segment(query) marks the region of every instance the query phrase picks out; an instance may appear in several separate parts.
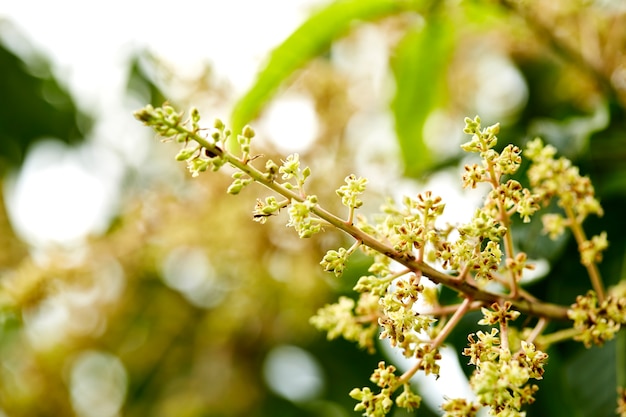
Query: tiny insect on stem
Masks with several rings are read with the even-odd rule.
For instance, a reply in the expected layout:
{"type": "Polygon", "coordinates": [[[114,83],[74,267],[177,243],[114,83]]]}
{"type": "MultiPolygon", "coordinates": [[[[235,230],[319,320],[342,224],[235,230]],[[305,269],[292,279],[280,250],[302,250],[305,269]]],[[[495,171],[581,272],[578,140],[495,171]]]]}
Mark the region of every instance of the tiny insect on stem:
{"type": "Polygon", "coordinates": [[[215,146],[213,149],[205,148],[204,151],[206,156],[210,158],[214,158],[222,156],[223,152],[220,147],[215,146]]]}

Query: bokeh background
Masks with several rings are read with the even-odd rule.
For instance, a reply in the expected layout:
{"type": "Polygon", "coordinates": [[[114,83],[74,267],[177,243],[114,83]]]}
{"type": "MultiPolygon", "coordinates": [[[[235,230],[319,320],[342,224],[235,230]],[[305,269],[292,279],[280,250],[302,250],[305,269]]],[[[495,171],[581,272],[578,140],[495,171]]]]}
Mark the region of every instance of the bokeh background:
{"type": "MultiPolygon", "coordinates": [[[[341,340],[329,342],[307,322],[319,307],[346,294],[368,265],[366,257],[356,257],[341,280],[320,270],[319,262],[326,250],[351,243],[331,230],[310,240],[299,240],[278,217],[262,226],[250,219],[255,200],[268,192],[251,187],[235,198],[225,193],[231,177],[219,174],[191,179],[185,168],[173,160],[177,146],[162,143],[132,118],[132,112],[146,104],[160,105],[166,100],[182,108],[197,106],[210,124],[215,116],[238,126],[251,122],[258,134],[257,151],[277,160],[294,151],[313,171],[310,189],[327,207],[342,210],[334,192],[349,172],[370,178],[363,214],[375,213],[387,194],[396,197],[431,189],[445,198],[447,221],[458,222],[470,216],[482,197],[461,191],[458,178],[467,157],[461,153],[463,117],[479,114],[486,123],[502,123],[501,142],[522,143],[539,135],[577,163],[592,180],[607,214],[586,224],[590,235],[606,229],[611,243],[601,268],[608,286],[625,279],[626,224],[626,8],[621,0],[537,1],[482,0],[397,2],[378,0],[327,2],[317,0],[84,2],[66,0],[54,2],[24,1],[0,5],[0,416],[122,416],[352,416],[354,403],[346,394],[355,386],[364,386],[379,359],[397,360],[381,345],[382,354],[370,355],[341,340]]],[[[529,415],[576,416],[614,416],[616,384],[626,385],[626,340],[623,332],[603,349],[586,350],[571,342],[552,348],[545,378],[529,415]]],[[[527,289],[542,298],[566,305],[590,287],[570,236],[553,243],[541,234],[540,225],[515,225],[516,244],[540,264],[542,273],[527,289]]],[[[416,381],[429,400],[418,415],[437,415],[442,396],[464,393],[464,374],[451,353],[441,391],[433,381],[416,381]]],[[[450,352],[461,352],[468,334],[479,329],[471,314],[450,339],[450,352]]]]}

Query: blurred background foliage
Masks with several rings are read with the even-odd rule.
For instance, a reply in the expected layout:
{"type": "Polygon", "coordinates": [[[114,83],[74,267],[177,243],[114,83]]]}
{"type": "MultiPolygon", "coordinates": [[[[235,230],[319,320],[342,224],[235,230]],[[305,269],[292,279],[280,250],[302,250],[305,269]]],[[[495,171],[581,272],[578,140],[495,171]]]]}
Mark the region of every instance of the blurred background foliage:
{"type": "MultiPolygon", "coordinates": [[[[175,148],[155,142],[143,176],[129,168],[120,205],[106,232],[93,235],[81,245],[35,248],[15,233],[4,203],[0,212],[0,416],[354,416],[349,389],[365,384],[378,359],[342,341],[328,342],[308,324],[308,318],[322,305],[349,291],[354,280],[367,269],[367,259],[356,259],[351,270],[339,281],[321,271],[318,263],[326,250],[349,242],[331,231],[309,240],[298,240],[277,218],[262,226],[251,220],[252,206],[266,191],[250,188],[237,198],[224,194],[230,180],[227,175],[206,175],[194,180],[173,159],[175,148]]],[[[372,185],[364,210],[375,211],[384,194],[423,190],[424,182],[442,172],[458,173],[466,157],[459,148],[464,117],[479,114],[486,123],[502,123],[501,141],[520,144],[539,135],[591,176],[607,214],[586,224],[589,235],[606,229],[611,243],[601,268],[609,286],[625,278],[626,222],[623,213],[626,201],[626,9],[620,1],[486,0],[447,1],[344,0],[321,5],[302,26],[269,56],[255,83],[232,107],[231,124],[236,128],[262,120],[273,100],[295,94],[312,99],[319,127],[312,145],[298,152],[315,175],[310,190],[327,206],[341,211],[334,190],[350,172],[369,177],[372,185]]],[[[2,110],[0,114],[0,174],[18,171],[34,141],[52,137],[72,145],[88,138],[91,119],[51,73],[44,55],[10,47],[0,39],[2,110]]],[[[571,342],[550,349],[550,362],[537,399],[527,415],[576,416],[614,416],[616,382],[626,386],[626,338],[623,332],[604,348],[587,350],[571,342]]],[[[181,80],[159,59],[140,52],[128,70],[128,96],[157,106],[167,99],[182,107],[196,104],[209,119],[213,110],[233,101],[232,90],[214,77],[209,65],[199,78],[181,80]]],[[[549,262],[549,272],[527,288],[541,298],[567,305],[590,287],[572,239],[550,242],[536,225],[515,224],[518,248],[549,262]]],[[[468,334],[477,330],[476,317],[468,317],[449,341],[460,352],[468,334]]],[[[279,160],[282,148],[267,138],[258,140],[258,152],[279,160]]],[[[437,415],[437,411],[422,407],[419,416],[437,415]]]]}

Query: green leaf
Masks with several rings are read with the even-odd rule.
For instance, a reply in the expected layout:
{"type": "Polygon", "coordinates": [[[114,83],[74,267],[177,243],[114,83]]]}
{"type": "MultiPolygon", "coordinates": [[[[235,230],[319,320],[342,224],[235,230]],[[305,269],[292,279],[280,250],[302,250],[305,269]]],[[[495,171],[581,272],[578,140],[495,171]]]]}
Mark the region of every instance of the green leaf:
{"type": "Polygon", "coordinates": [[[571,395],[570,388],[567,383],[567,377],[563,371],[567,362],[556,345],[547,350],[549,355],[548,364],[543,379],[538,381],[531,381],[539,386],[539,391],[535,394],[536,402],[526,408],[527,416],[573,417],[584,417],[579,411],[576,404],[570,398],[571,395]]]}
{"type": "Polygon", "coordinates": [[[311,59],[325,52],[333,41],[345,35],[353,26],[354,22],[365,21],[371,21],[408,10],[414,10],[424,1],[414,0],[340,0],[332,3],[315,13],[279,46],[270,54],[267,64],[259,73],[255,82],[245,95],[236,103],[231,118],[231,124],[233,131],[238,132],[258,114],[262,108],[272,97],[287,78],[311,59]]]}
{"type": "MultiPolygon", "coordinates": [[[[0,87],[2,106],[0,113],[0,178],[10,168],[20,167],[33,144],[45,138],[54,138],[68,144],[81,143],[92,124],[91,118],[80,109],[67,89],[53,76],[49,60],[36,52],[26,62],[21,58],[19,50],[14,51],[6,45],[0,35],[0,67],[2,71],[0,78],[0,87]]],[[[0,22],[8,24],[7,37],[20,40],[16,44],[26,44],[29,51],[28,41],[15,29],[10,26],[9,22],[0,22]]]]}
{"type": "Polygon", "coordinates": [[[140,52],[131,58],[130,64],[129,75],[126,87],[128,93],[138,97],[142,101],[148,102],[155,107],[161,106],[166,100],[166,98],[152,75],[154,71],[149,69],[158,68],[159,64],[157,58],[146,52],[140,52]]]}
{"type": "Polygon", "coordinates": [[[622,330],[616,337],[616,375],[617,385],[626,388],[626,331],[622,330]]]}
{"type": "Polygon", "coordinates": [[[447,65],[451,58],[454,44],[454,31],[450,22],[438,16],[433,16],[423,26],[409,32],[398,46],[391,64],[396,83],[396,94],[392,104],[392,109],[395,119],[396,130],[405,168],[405,175],[417,177],[432,168],[433,162],[432,154],[424,142],[423,129],[428,116],[437,106],[441,105],[445,95],[447,65]]]}
{"type": "Polygon", "coordinates": [[[570,395],[570,399],[582,416],[589,417],[604,417],[615,416],[616,400],[616,379],[617,373],[616,360],[618,353],[617,349],[619,345],[615,339],[605,344],[602,348],[594,347],[584,350],[569,360],[565,365],[565,375],[570,395]]]}

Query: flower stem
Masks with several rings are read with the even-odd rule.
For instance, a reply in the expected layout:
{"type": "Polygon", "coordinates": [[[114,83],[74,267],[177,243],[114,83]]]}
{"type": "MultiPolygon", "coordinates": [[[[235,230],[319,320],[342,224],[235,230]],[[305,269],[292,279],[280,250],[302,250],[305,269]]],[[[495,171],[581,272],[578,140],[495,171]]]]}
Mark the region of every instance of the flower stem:
{"type": "MultiPolygon", "coordinates": [[[[591,262],[585,266],[587,270],[591,283],[597,295],[599,303],[603,302],[605,298],[605,291],[599,271],[595,262],[591,262]]],[[[575,238],[579,248],[582,247],[583,243],[587,241],[586,235],[572,208],[569,206],[565,205],[564,209],[570,222],[570,228],[575,238]]]]}
{"type": "MultiPolygon", "coordinates": [[[[470,299],[488,304],[501,301],[506,296],[484,290],[464,280],[459,280],[457,276],[449,275],[436,269],[421,261],[411,254],[398,251],[388,244],[378,240],[358,227],[345,221],[317,204],[310,209],[311,213],[365,245],[397,262],[412,271],[424,275],[432,281],[446,286],[464,295],[466,299],[470,299]]],[[[196,132],[189,129],[180,123],[170,123],[163,121],[167,126],[190,139],[195,141],[209,152],[221,158],[228,164],[246,174],[256,182],[292,201],[302,202],[306,198],[274,180],[273,176],[269,176],[253,166],[247,161],[242,160],[226,150],[222,149],[196,132]]],[[[567,320],[567,307],[544,302],[512,297],[511,302],[516,310],[529,315],[558,320],[567,320]]],[[[145,121],[141,116],[137,117],[145,121]]]]}
{"type": "MultiPolygon", "coordinates": [[[[431,345],[433,350],[441,346],[450,333],[470,308],[472,301],[471,297],[466,297],[454,314],[439,333],[436,338],[432,340],[431,345]]],[[[421,360],[418,360],[412,367],[401,375],[398,379],[398,385],[406,383],[421,369],[421,360]]]]}
{"type": "Polygon", "coordinates": [[[547,347],[551,345],[562,341],[572,339],[581,332],[577,329],[573,328],[568,328],[554,332],[547,335],[538,337],[537,342],[542,345],[547,347]]]}

